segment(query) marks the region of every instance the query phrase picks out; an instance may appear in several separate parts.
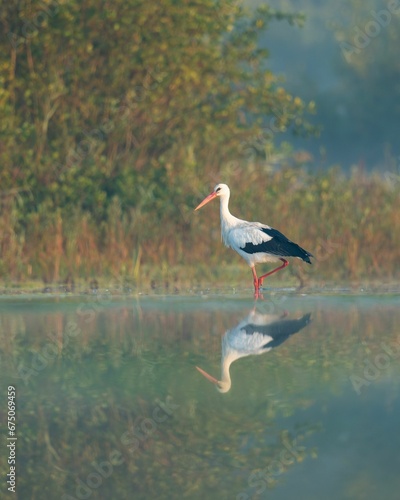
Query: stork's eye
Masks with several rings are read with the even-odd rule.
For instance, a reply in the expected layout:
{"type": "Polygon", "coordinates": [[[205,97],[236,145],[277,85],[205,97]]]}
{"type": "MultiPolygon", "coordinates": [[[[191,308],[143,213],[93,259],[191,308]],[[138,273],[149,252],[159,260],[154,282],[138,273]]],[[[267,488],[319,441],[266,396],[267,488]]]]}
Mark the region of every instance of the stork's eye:
{"type": "Polygon", "coordinates": [[[221,187],[218,187],[216,190],[217,194],[220,190],[221,192],[221,187]]]}

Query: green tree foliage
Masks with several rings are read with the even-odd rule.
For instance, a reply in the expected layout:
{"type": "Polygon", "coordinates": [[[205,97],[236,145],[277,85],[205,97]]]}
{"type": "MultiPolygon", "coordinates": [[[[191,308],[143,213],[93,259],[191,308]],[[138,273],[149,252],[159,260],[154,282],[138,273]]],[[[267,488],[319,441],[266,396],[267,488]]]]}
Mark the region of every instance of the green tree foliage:
{"type": "Polygon", "coordinates": [[[277,117],[279,127],[303,128],[305,124],[299,117],[307,106],[298,98],[294,98],[281,87],[279,81],[265,66],[267,52],[258,48],[258,35],[272,20],[283,18],[293,23],[299,20],[296,16],[284,15],[263,6],[251,15],[235,2],[210,0],[198,2],[185,0],[152,2],[141,0],[98,2],[20,0],[4,5],[0,11],[2,31],[0,58],[2,86],[0,106],[3,118],[1,123],[0,180],[3,190],[19,189],[24,195],[25,211],[32,211],[77,208],[90,212],[98,222],[104,219],[109,204],[116,195],[124,206],[144,205],[157,216],[165,208],[166,195],[184,189],[178,185],[184,182],[188,187],[192,175],[202,175],[209,167],[240,153],[240,145],[262,133],[264,121],[272,116],[277,117]]]}

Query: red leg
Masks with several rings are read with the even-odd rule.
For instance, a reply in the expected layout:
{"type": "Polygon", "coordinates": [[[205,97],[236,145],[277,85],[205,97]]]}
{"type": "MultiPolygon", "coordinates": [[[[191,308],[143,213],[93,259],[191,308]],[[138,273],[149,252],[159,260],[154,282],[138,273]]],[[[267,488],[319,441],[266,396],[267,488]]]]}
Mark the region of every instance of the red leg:
{"type": "MultiPolygon", "coordinates": [[[[261,276],[258,280],[258,289],[261,285],[262,287],[263,279],[272,274],[284,268],[289,265],[289,263],[286,259],[280,258],[280,259],[283,263],[282,265],[275,269],[261,276]]],[[[254,272],[253,275],[254,277],[254,272]]]]}
{"type": "Polygon", "coordinates": [[[255,269],[255,267],[252,267],[253,280],[255,292],[254,290],[254,298],[257,299],[263,299],[263,295],[259,293],[259,282],[255,269]]]}
{"type": "Polygon", "coordinates": [[[253,281],[255,290],[255,294],[257,294],[259,290],[259,281],[256,272],[255,267],[252,267],[253,281]]]}

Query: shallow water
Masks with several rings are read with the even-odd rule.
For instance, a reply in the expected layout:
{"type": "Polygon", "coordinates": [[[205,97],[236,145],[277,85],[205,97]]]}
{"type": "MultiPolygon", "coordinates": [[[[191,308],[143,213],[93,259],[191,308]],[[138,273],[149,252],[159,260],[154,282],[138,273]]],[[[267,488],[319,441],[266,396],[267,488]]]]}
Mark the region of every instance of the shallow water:
{"type": "MultiPolygon", "coordinates": [[[[107,295],[72,297],[3,297],[0,302],[1,419],[4,438],[9,437],[7,429],[7,387],[16,387],[16,495],[17,499],[179,499],[233,499],[266,498],[274,500],[299,499],[398,499],[400,488],[399,420],[400,408],[400,295],[302,294],[282,290],[255,303],[246,293],[205,295],[112,297],[107,295]],[[222,346],[227,359],[246,353],[230,365],[231,387],[223,394],[196,369],[197,365],[220,381],[222,346]],[[259,354],[250,354],[257,340],[259,354]]],[[[3,441],[0,463],[3,477],[9,472],[8,449],[3,441]]],[[[8,490],[2,482],[2,496],[8,490]]]]}

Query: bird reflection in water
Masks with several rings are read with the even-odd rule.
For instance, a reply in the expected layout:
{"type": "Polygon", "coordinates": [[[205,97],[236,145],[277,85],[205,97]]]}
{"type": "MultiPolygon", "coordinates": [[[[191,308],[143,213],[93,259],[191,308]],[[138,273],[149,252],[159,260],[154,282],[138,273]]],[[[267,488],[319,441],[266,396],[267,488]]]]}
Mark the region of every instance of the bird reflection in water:
{"type": "Polygon", "coordinates": [[[228,392],[231,388],[230,365],[235,361],[245,356],[262,354],[268,352],[272,349],[277,347],[283,343],[294,334],[298,332],[310,323],[311,319],[311,313],[307,313],[298,319],[289,319],[286,312],[280,315],[264,314],[260,313],[253,309],[248,316],[237,325],[226,332],[222,338],[221,380],[218,380],[200,368],[196,367],[201,374],[216,386],[217,390],[222,393],[228,392]]]}

